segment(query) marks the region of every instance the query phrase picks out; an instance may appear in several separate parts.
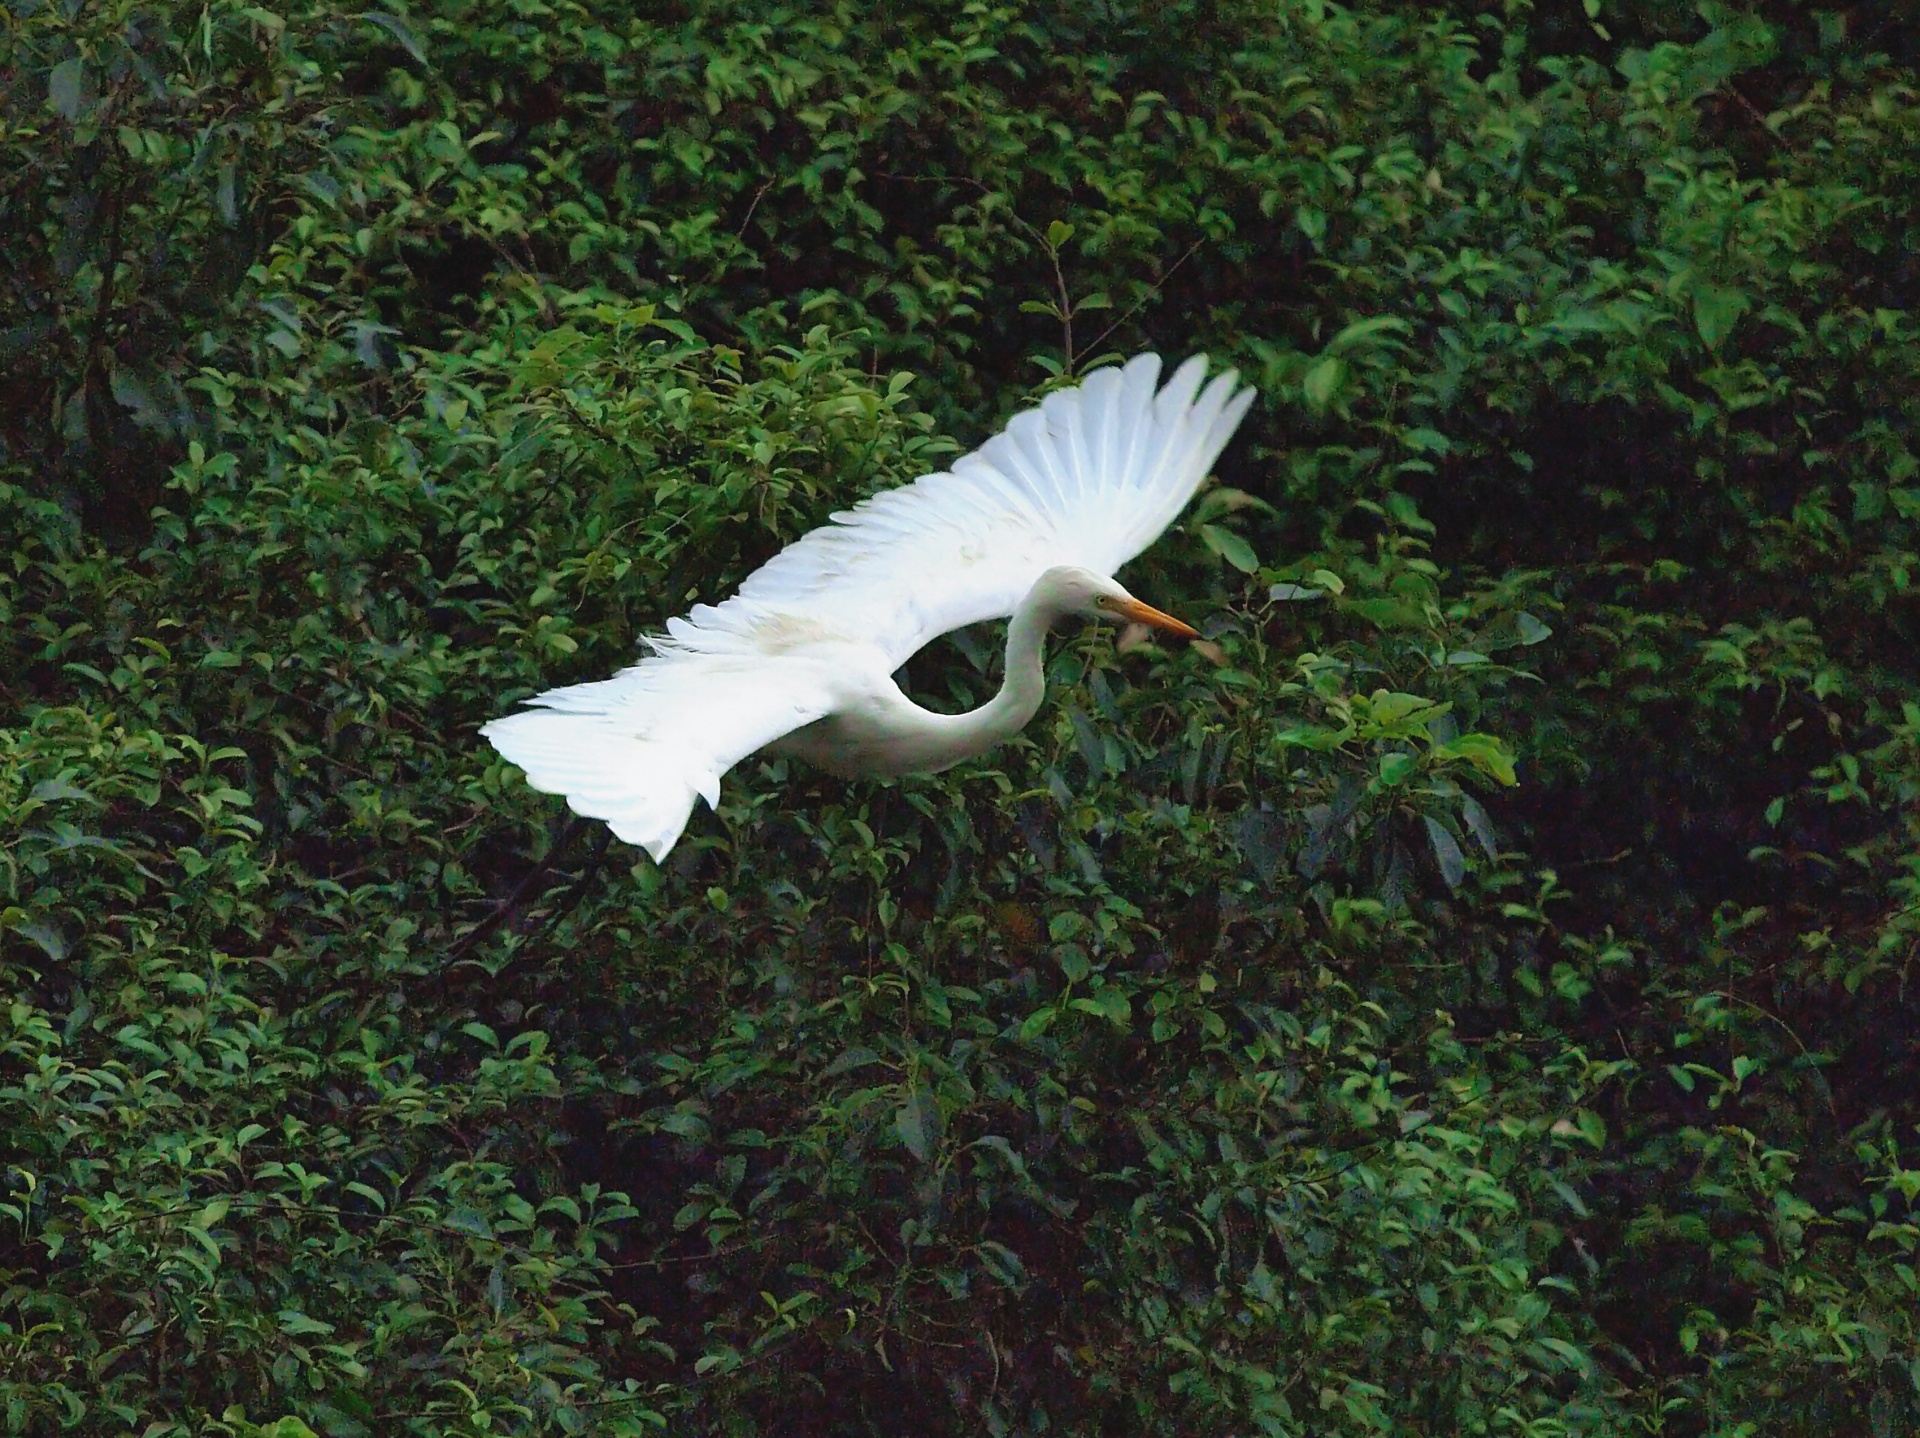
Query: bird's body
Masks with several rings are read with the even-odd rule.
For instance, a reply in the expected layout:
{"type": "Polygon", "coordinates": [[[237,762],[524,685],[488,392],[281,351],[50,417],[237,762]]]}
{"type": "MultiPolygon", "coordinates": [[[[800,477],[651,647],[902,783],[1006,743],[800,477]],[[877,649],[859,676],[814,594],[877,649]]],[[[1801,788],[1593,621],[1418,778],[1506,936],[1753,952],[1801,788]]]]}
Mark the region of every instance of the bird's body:
{"type": "Polygon", "coordinates": [[[1067,583],[1099,580],[1085,570],[1049,570],[1034,587],[1040,594],[1017,608],[1009,635],[1005,676],[1000,690],[985,706],[960,714],[938,713],[914,703],[891,676],[872,667],[868,646],[838,646],[831,652],[846,664],[836,676],[843,692],[833,711],[774,742],[772,749],[804,759],[841,777],[881,777],[938,772],[992,748],[1021,731],[1044,700],[1043,642],[1048,628],[1064,611],[1044,591],[1067,583]]]}
{"type": "Polygon", "coordinates": [[[1143,354],[1119,370],[1096,371],[1077,390],[1059,391],[946,472],[876,496],[807,535],[751,575],[732,599],[669,622],[652,655],[609,680],[554,689],[529,700],[539,708],[494,720],[481,732],[541,790],[563,794],[578,814],[607,819],[616,835],[662,858],[683,830],[696,795],[717,804],[720,774],[754,751],[769,747],[847,777],[881,777],[942,770],[1017,735],[1044,700],[1044,640],[1052,625],[1073,614],[1146,623],[1191,637],[1193,630],[1134,599],[1108,576],[1162,532],[1189,500],[1252,400],[1228,371],[1199,393],[1205,361],[1192,358],[1156,393],[1159,359],[1143,354]],[[965,714],[939,714],[912,703],[891,675],[930,639],[968,623],[1010,615],[1005,681],[993,700],[965,714]]]}

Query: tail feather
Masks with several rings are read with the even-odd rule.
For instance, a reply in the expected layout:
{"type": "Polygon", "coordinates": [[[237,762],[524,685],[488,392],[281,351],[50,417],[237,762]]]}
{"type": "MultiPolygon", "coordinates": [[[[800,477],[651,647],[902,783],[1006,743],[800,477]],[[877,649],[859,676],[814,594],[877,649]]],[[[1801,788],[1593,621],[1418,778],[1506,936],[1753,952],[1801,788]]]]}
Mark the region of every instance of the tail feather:
{"type": "Polygon", "coordinates": [[[696,797],[717,806],[720,782],[708,756],[624,735],[602,716],[538,710],[503,716],[480,730],[502,756],[522,769],[534,790],[564,796],[577,814],[606,821],[619,839],[644,848],[658,862],[673,846],[688,823],[696,797]]]}

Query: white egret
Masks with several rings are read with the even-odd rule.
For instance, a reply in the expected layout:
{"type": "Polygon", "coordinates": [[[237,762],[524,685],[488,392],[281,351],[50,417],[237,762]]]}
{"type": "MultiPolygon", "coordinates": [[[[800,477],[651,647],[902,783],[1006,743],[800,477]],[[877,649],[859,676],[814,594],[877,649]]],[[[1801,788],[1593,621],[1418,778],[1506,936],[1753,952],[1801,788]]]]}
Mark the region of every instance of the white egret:
{"type": "Polygon", "coordinates": [[[1074,615],[1134,622],[1191,638],[1192,628],[1134,598],[1109,576],[1158,537],[1188,503],[1254,398],[1228,370],[1201,390],[1206,360],[1189,358],[1156,393],[1161,360],[1147,353],[1049,397],[950,469],[872,497],[801,538],[748,577],[731,599],[670,621],[648,657],[610,679],[554,689],[530,698],[533,709],[496,719],[480,732],[541,791],[563,795],[578,815],[606,820],[616,836],[662,859],[683,831],[697,796],[717,806],[721,774],[764,747],[855,777],[939,771],[1019,733],[1043,702],[1043,640],[1056,621],[1074,615]],[[913,703],[891,677],[912,654],[943,633],[977,621],[1010,616],[1003,685],[989,703],[964,714],[940,714],[913,703]]]}

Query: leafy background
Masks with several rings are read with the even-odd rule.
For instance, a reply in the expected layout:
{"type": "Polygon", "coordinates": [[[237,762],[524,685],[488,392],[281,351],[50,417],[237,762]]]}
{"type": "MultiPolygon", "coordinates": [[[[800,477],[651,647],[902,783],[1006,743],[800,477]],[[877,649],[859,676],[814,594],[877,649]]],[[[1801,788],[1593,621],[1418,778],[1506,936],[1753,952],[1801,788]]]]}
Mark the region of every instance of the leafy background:
{"type": "MultiPolygon", "coordinates": [[[[1920,1428],[1914,954],[1920,939],[1920,675],[1917,671],[1920,51],[1903,5],[1078,0],[1064,5],[447,0],[348,14],[334,7],[18,0],[0,21],[0,935],[8,1001],[0,1047],[0,1382],[7,1432],[49,1434],[1899,1434],[1920,1428]],[[777,761],[745,763],[661,869],[529,789],[474,733],[518,696],[618,668],[641,636],[859,496],[942,465],[1059,377],[1149,347],[1236,364],[1263,398],[1187,520],[1128,572],[1135,590],[1204,624],[1223,662],[1078,633],[1055,643],[1050,704],[1019,742],[939,778],[849,785],[777,761]]],[[[996,680],[988,626],[915,659],[908,683],[936,705],[978,702],[996,680]]]]}

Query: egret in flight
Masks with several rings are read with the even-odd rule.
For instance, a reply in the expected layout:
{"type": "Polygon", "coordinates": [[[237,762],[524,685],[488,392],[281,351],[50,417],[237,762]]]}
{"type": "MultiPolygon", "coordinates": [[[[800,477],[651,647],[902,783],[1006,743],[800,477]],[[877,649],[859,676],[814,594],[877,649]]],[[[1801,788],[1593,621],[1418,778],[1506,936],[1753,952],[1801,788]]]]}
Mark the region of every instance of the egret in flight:
{"type": "Polygon", "coordinates": [[[541,791],[562,795],[578,815],[606,820],[615,835],[662,860],[683,832],[697,796],[717,806],[721,775],[759,749],[797,756],[843,777],[882,777],[939,771],[1011,739],[1035,715],[1044,697],[1043,643],[1052,625],[1070,615],[1124,621],[1193,639],[1194,629],[1135,598],[1110,576],[1163,532],[1193,495],[1253,401],[1230,369],[1201,388],[1207,361],[1191,357],[1156,391],[1161,360],[1144,353],[1122,367],[1101,369],[1011,420],[1003,431],[945,471],[874,496],[798,540],[748,577],[732,598],[669,621],[666,636],[649,639],[650,655],[610,679],[549,690],[527,701],[535,708],[495,719],[480,732],[541,791]],[[1002,688],[983,706],[960,715],[931,711],[911,701],[891,677],[911,655],[948,630],[1010,616],[1002,688]]]}

